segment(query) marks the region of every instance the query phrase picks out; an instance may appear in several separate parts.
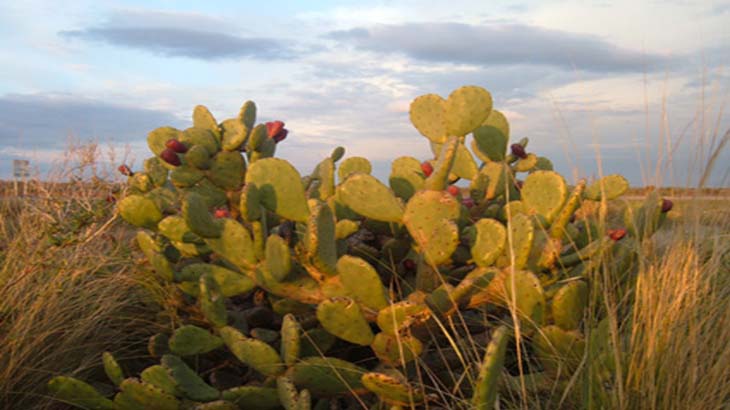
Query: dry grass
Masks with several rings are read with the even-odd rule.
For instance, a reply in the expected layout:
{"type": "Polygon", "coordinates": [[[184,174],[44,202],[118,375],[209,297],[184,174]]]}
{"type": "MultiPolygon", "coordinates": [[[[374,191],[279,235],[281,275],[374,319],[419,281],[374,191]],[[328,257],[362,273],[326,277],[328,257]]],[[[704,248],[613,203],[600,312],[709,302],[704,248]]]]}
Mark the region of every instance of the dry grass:
{"type": "Polygon", "coordinates": [[[67,407],[47,397],[46,384],[52,376],[60,374],[74,375],[85,380],[104,380],[100,354],[105,351],[114,352],[125,366],[134,368],[137,361],[146,359],[146,341],[150,335],[165,326],[164,316],[160,315],[167,293],[136,260],[131,243],[133,233],[113,214],[113,206],[103,201],[105,191],[82,183],[61,185],[37,184],[30,187],[31,198],[0,199],[0,341],[0,409],[58,409],[67,407]]]}

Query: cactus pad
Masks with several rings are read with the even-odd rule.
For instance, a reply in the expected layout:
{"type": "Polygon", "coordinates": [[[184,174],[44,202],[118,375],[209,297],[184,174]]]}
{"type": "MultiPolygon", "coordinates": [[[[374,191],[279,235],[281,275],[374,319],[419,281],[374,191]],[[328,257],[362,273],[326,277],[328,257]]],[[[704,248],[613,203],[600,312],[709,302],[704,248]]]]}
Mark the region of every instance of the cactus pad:
{"type": "Polygon", "coordinates": [[[219,237],[206,239],[206,243],[212,250],[220,255],[229,262],[242,269],[252,268],[256,262],[251,236],[247,229],[233,219],[225,218],[220,226],[220,233],[219,237]]]}
{"type": "Polygon", "coordinates": [[[421,168],[420,162],[416,159],[412,157],[399,157],[391,164],[391,173],[389,179],[389,184],[394,193],[400,198],[406,201],[418,191],[422,189],[424,185],[425,177],[421,168]]]}
{"type": "Polygon", "coordinates": [[[431,318],[431,312],[425,304],[414,303],[407,301],[402,301],[390,305],[382,309],[378,312],[377,321],[378,326],[382,331],[393,335],[404,331],[414,325],[423,324],[431,318]]]}
{"type": "Polygon", "coordinates": [[[621,175],[616,174],[606,176],[594,182],[586,189],[584,194],[587,199],[598,201],[605,197],[606,200],[616,199],[629,190],[629,182],[621,175]]]}
{"type": "Polygon", "coordinates": [[[447,192],[441,191],[420,191],[409,200],[403,219],[405,225],[429,264],[438,265],[447,261],[458,245],[458,229],[454,221],[459,217],[461,207],[457,200],[447,192]]]}
{"type": "Polygon", "coordinates": [[[364,389],[360,379],[366,370],[349,362],[337,358],[319,357],[309,357],[303,359],[290,368],[287,372],[287,376],[293,381],[296,386],[308,389],[314,396],[334,396],[362,392],[364,389]]]}
{"type": "Polygon", "coordinates": [[[178,394],[177,386],[175,381],[170,374],[170,372],[164,367],[160,365],[153,365],[141,372],[140,377],[141,380],[146,383],[154,386],[160,389],[167,394],[174,395],[178,394]]]}
{"type": "Polygon", "coordinates": [[[588,286],[583,280],[569,282],[561,287],[555,294],[552,299],[551,307],[552,315],[555,324],[563,329],[568,330],[578,329],[588,304],[588,286]]]}
{"type": "Polygon", "coordinates": [[[426,94],[415,99],[411,102],[410,109],[410,119],[412,123],[419,132],[433,142],[438,143],[444,143],[448,135],[446,128],[445,111],[444,106],[445,100],[441,97],[435,94],[426,94]]]}
{"type": "Polygon", "coordinates": [[[180,402],[173,396],[150,384],[145,383],[133,378],[128,378],[123,381],[120,386],[121,392],[116,395],[114,400],[115,410],[119,407],[126,410],[126,407],[120,406],[120,403],[130,403],[135,408],[161,410],[178,410],[180,407],[180,402]]]}
{"type": "Polygon", "coordinates": [[[161,127],[152,131],[148,134],[147,141],[148,146],[153,153],[158,156],[166,149],[166,142],[169,140],[179,140],[182,136],[182,132],[172,127],[161,127]]]}
{"type": "Polygon", "coordinates": [[[277,235],[270,235],[266,242],[265,254],[266,256],[265,261],[272,276],[278,281],[283,281],[289,275],[292,266],[290,249],[284,239],[277,235]]]}
{"type": "Polygon", "coordinates": [[[200,308],[206,319],[213,325],[218,327],[225,326],[227,322],[227,312],[225,306],[225,298],[222,294],[220,288],[211,274],[203,274],[199,280],[200,294],[199,298],[200,308]]]}
{"type": "Polygon", "coordinates": [[[261,204],[269,210],[284,218],[295,221],[306,222],[309,212],[303,187],[301,183],[301,177],[297,170],[288,162],[277,158],[267,158],[254,162],[249,168],[245,179],[247,184],[254,184],[259,192],[261,204]]]}
{"type": "Polygon", "coordinates": [[[317,318],[325,330],[339,338],[358,345],[369,345],[372,341],[374,337],[373,333],[363,315],[359,305],[349,298],[331,298],[323,301],[317,306],[317,318]]]}
{"type": "Polygon", "coordinates": [[[181,359],[173,355],[164,355],[161,361],[162,366],[167,369],[170,375],[175,382],[177,390],[187,398],[193,400],[205,402],[216,400],[220,397],[220,392],[211,386],[204,382],[202,378],[181,359]]]}
{"type": "Polygon", "coordinates": [[[564,378],[568,378],[572,376],[579,366],[585,350],[585,341],[580,333],[576,331],[566,331],[557,326],[550,326],[542,327],[538,334],[534,336],[533,341],[536,356],[547,373],[556,376],[560,376],[564,378]]]}
{"type": "Polygon", "coordinates": [[[392,191],[375,178],[367,174],[354,174],[337,187],[338,199],[342,201],[344,205],[361,215],[378,221],[391,222],[400,222],[403,215],[403,208],[401,204],[394,195],[392,191]]]}
{"type": "Polygon", "coordinates": [[[54,398],[74,405],[81,408],[95,410],[114,410],[114,403],[100,394],[91,386],[83,382],[73,378],[64,376],[57,376],[50,380],[48,387],[52,393],[54,398]]]}
{"type": "Polygon", "coordinates": [[[398,379],[392,376],[386,374],[374,372],[364,373],[361,380],[364,387],[377,395],[380,399],[389,404],[400,406],[401,405],[408,406],[422,403],[425,399],[423,392],[415,389],[398,379]]]}
{"type": "Polygon", "coordinates": [[[163,216],[160,210],[153,200],[147,198],[140,195],[129,195],[123,199],[118,203],[118,207],[120,214],[124,220],[131,224],[139,227],[154,228],[163,216]]]}
{"type": "Polygon", "coordinates": [[[274,348],[262,341],[256,339],[248,338],[235,328],[226,326],[219,329],[220,335],[228,348],[238,360],[262,374],[269,376],[275,376],[280,374],[284,371],[284,366],[279,355],[274,348]]]}
{"type": "MultiPolygon", "coordinates": [[[[333,275],[336,273],[337,253],[335,239],[335,218],[330,208],[323,202],[317,200],[308,219],[307,240],[307,246],[310,258],[315,267],[322,273],[326,275],[333,275]]],[[[324,278],[314,278],[320,280],[324,278]]]]}
{"type": "Polygon", "coordinates": [[[238,405],[240,409],[261,410],[279,410],[281,405],[278,396],[276,388],[253,386],[241,386],[229,389],[222,392],[222,398],[238,405]]]}
{"type": "Polygon", "coordinates": [[[298,360],[301,349],[301,329],[293,314],[288,314],[283,317],[281,329],[281,356],[287,366],[291,366],[298,360]]]}
{"type": "Polygon", "coordinates": [[[371,174],[372,168],[370,161],[363,157],[349,157],[343,161],[340,165],[338,169],[338,175],[339,181],[344,181],[349,175],[357,173],[371,174]]]}
{"type": "Polygon", "coordinates": [[[488,219],[484,218],[475,223],[476,233],[476,237],[474,243],[471,248],[471,254],[476,264],[483,267],[490,267],[503,251],[507,236],[505,227],[500,223],[493,219],[488,219]]]}
{"type": "Polygon", "coordinates": [[[542,215],[549,223],[553,221],[563,207],[567,197],[567,186],[562,176],[552,171],[537,171],[527,176],[521,191],[522,202],[524,203],[528,213],[542,215]]]}
{"type": "Polygon", "coordinates": [[[206,353],[216,349],[223,345],[223,341],[218,337],[212,334],[208,331],[199,327],[191,325],[185,325],[175,330],[169,341],[169,348],[172,353],[181,356],[187,356],[206,353]]]}
{"type": "Polygon", "coordinates": [[[491,333],[491,341],[487,347],[475,386],[474,392],[472,398],[472,405],[474,409],[483,410],[488,410],[494,408],[497,397],[499,382],[499,377],[502,372],[507,348],[510,336],[507,326],[501,325],[491,333]]]}
{"type": "Polygon", "coordinates": [[[243,182],[245,170],[245,164],[243,158],[239,152],[220,151],[213,159],[209,171],[207,175],[211,182],[222,189],[229,191],[240,189],[243,182]]]}
{"type": "Polygon", "coordinates": [[[336,268],[339,277],[347,292],[354,300],[363,305],[376,311],[381,309],[388,305],[388,301],[386,295],[386,291],[378,274],[372,266],[363,259],[348,255],[344,255],[337,261],[336,268]]]}
{"type": "Polygon", "coordinates": [[[124,379],[124,375],[122,370],[116,360],[110,352],[104,352],[102,356],[102,360],[104,369],[107,376],[115,385],[119,386],[124,379]]]}
{"type": "Polygon", "coordinates": [[[452,92],[443,104],[445,114],[444,118],[447,134],[453,136],[463,136],[471,132],[482,124],[490,114],[492,107],[492,98],[489,92],[483,88],[475,86],[463,86],[452,92]]]}
{"type": "Polygon", "coordinates": [[[441,147],[439,154],[432,173],[426,180],[424,185],[425,189],[438,191],[446,189],[454,162],[456,157],[457,150],[460,143],[458,137],[450,137],[441,147]]]}

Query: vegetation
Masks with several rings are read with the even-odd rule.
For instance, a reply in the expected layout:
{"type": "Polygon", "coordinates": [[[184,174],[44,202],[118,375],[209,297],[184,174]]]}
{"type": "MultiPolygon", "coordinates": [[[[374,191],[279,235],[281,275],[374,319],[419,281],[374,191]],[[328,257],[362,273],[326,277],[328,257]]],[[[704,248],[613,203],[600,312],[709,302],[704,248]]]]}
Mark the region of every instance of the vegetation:
{"type": "Polygon", "coordinates": [[[150,132],[148,143],[153,154],[140,173],[120,166],[129,183],[116,208],[123,219],[141,229],[135,235],[109,214],[111,207],[103,197],[72,201],[26,238],[22,211],[8,205],[3,268],[4,291],[17,297],[2,306],[3,332],[18,342],[8,358],[19,358],[6,398],[27,400],[24,408],[52,406],[39,382],[16,382],[42,372],[53,399],[87,409],[410,408],[666,408],[724,408],[730,398],[728,326],[730,256],[727,243],[728,221],[723,214],[701,215],[695,207],[678,207],[652,190],[642,201],[619,199],[630,187],[618,174],[569,186],[547,159],[528,152],[526,138],[510,146],[507,120],[491,106],[491,95],[480,87],[462,87],[445,99],[435,95],[421,96],[411,104],[411,120],[432,146],[435,158],[426,162],[403,156],[394,161],[388,186],[371,176],[368,159],[345,156],[339,147],[307,177],[273,154],[287,133],[282,122],[255,125],[256,106],[246,102],[239,117],[218,123],[204,106],[194,109],[194,127],[181,131],[166,126],[150,132]],[[66,275],[67,264],[47,270],[51,284],[30,275],[22,287],[9,287],[31,258],[31,244],[47,256],[70,258],[77,274],[66,275]],[[129,240],[133,235],[148,264],[135,265],[129,240]],[[63,358],[48,369],[42,353],[51,346],[63,358]],[[96,346],[75,356],[61,353],[86,343],[96,346]],[[64,297],[30,304],[48,292],[64,297]],[[470,180],[468,190],[454,187],[456,180],[470,180]],[[669,219],[672,230],[658,230],[669,219]],[[473,135],[470,151],[465,136],[473,135]]]}

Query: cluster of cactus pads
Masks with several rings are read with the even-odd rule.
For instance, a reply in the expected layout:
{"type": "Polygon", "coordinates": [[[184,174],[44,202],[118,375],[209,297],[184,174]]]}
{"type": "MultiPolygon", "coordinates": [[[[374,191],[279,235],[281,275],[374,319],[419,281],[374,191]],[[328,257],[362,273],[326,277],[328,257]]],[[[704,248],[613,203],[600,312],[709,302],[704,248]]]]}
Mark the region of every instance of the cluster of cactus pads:
{"type": "MultiPolygon", "coordinates": [[[[150,354],[161,361],[130,378],[110,354],[103,357],[104,368],[116,388],[112,398],[83,382],[63,375],[50,380],[49,388],[58,399],[85,409],[150,410],[277,409],[394,408],[419,406],[493,408],[501,393],[514,386],[513,374],[529,375],[530,388],[541,389],[540,379],[567,383],[584,357],[610,367],[613,356],[608,353],[607,323],[590,329],[583,318],[600,315],[600,308],[590,309],[592,272],[608,268],[625,278],[636,263],[633,243],[658,228],[667,205],[655,197],[638,209],[628,209],[625,227],[609,230],[600,217],[607,201],[620,197],[629,187],[621,175],[606,176],[588,185],[583,179],[570,187],[548,159],[527,151],[527,138],[509,145],[509,126],[504,114],[492,109],[492,96],[482,87],[464,86],[445,98],[432,94],[417,97],[410,106],[411,123],[429,141],[435,158],[425,161],[407,156],[394,159],[387,184],[371,175],[371,163],[363,157],[346,157],[339,146],[308,175],[301,175],[289,162],[274,157],[277,144],[287,135],[281,121],[256,125],[256,105],[246,101],[238,117],[218,123],[204,106],[195,107],[192,127],[182,131],[166,126],[150,132],[147,143],[155,155],[144,162],[144,171],[121,170],[129,179],[127,194],[117,205],[123,219],[140,228],[136,239],[155,273],[182,293],[185,322],[169,334],[158,334],[149,341],[150,354]],[[479,352],[476,360],[466,360],[469,348],[479,352]],[[610,253],[612,265],[605,267],[605,255],[610,253]],[[468,398],[459,404],[449,401],[455,397],[468,398]]],[[[611,386],[605,369],[593,371],[593,394],[611,386]]]]}

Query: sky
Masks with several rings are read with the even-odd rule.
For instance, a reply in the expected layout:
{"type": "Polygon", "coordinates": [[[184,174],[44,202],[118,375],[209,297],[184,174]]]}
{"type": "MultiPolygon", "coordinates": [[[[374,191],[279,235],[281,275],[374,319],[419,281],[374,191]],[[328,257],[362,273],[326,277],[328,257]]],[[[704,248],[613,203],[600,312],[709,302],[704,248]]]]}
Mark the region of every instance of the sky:
{"type": "MultiPolygon", "coordinates": [[[[165,124],[183,129],[190,126],[194,105],[205,104],[219,120],[234,117],[245,100],[256,101],[260,122],[283,119],[291,133],[276,151],[306,174],[338,145],[345,146],[348,155],[369,157],[377,177],[387,180],[391,160],[402,155],[431,158],[428,143],[408,121],[408,106],[416,96],[433,92],[445,97],[460,85],[478,85],[492,92],[495,107],[510,120],[512,139],[530,138],[528,150],[552,159],[556,167],[569,181],[620,172],[635,185],[694,185],[722,136],[730,129],[730,116],[725,113],[730,89],[730,1],[643,0],[595,1],[470,0],[310,1],[97,1],[0,0],[0,178],[11,178],[12,159],[28,159],[41,178],[59,164],[69,146],[93,141],[103,149],[102,161],[139,165],[148,155],[146,133],[165,124]]],[[[715,162],[710,185],[728,187],[730,155],[723,151],[715,162]]]]}

